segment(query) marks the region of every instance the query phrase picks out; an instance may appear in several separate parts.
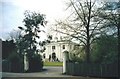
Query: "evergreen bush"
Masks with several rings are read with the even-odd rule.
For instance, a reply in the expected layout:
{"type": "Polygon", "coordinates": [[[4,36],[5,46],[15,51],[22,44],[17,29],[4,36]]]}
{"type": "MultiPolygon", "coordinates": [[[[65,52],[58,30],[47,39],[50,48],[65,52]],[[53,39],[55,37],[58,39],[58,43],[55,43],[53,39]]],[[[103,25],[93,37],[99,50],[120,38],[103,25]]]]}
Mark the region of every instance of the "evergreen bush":
{"type": "Polygon", "coordinates": [[[37,54],[36,54],[30,59],[29,64],[29,72],[37,72],[42,70],[43,68],[43,63],[41,55],[37,54]]]}

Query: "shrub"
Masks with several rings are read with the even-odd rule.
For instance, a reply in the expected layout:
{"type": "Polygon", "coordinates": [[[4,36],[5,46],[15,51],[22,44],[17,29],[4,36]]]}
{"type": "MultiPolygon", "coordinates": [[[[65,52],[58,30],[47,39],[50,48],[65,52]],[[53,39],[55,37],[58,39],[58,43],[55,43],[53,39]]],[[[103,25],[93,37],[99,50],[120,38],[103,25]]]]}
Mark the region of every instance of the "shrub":
{"type": "Polygon", "coordinates": [[[91,58],[92,62],[107,63],[113,63],[117,62],[118,58],[117,44],[117,40],[116,37],[110,36],[100,36],[99,39],[96,40],[92,47],[91,54],[91,58]]]}
{"type": "Polygon", "coordinates": [[[34,72],[41,71],[43,67],[43,63],[41,55],[37,54],[36,54],[30,59],[29,64],[29,72],[34,72]]]}
{"type": "Polygon", "coordinates": [[[83,60],[79,57],[74,54],[71,53],[70,56],[70,60],[68,61],[75,62],[83,62],[83,60]]]}

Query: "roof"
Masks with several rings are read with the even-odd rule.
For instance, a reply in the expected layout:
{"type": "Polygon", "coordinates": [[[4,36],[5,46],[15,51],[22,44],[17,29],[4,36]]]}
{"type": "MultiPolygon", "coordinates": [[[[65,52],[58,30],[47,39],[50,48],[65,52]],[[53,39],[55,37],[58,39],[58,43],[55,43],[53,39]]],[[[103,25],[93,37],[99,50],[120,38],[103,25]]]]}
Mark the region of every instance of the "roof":
{"type": "Polygon", "coordinates": [[[78,45],[78,44],[73,42],[69,40],[61,40],[59,41],[50,41],[52,42],[46,45],[48,45],[61,44],[69,44],[78,45]]]}

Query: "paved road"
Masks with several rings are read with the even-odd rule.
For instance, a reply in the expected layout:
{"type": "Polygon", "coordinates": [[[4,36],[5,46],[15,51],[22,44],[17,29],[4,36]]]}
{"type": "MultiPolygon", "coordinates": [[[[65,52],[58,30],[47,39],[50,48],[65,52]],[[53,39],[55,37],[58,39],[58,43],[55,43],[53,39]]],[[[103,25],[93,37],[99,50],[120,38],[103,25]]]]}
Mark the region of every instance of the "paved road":
{"type": "Polygon", "coordinates": [[[3,79],[49,79],[47,78],[51,79],[49,78],[54,79],[103,79],[101,78],[94,78],[84,77],[78,76],[80,77],[76,76],[66,75],[62,75],[62,67],[52,67],[46,66],[45,68],[44,66],[44,71],[40,72],[36,72],[32,73],[34,72],[30,73],[13,73],[3,72],[2,75],[3,79]]]}
{"type": "MultiPolygon", "coordinates": [[[[49,67],[49,66],[44,67],[44,71],[41,72],[33,72],[33,73],[8,73],[8,72],[4,72],[4,73],[2,73],[2,75],[3,77],[70,77],[69,75],[62,75],[62,67],[49,67]]],[[[72,77],[72,76],[71,77],[72,77]]]]}

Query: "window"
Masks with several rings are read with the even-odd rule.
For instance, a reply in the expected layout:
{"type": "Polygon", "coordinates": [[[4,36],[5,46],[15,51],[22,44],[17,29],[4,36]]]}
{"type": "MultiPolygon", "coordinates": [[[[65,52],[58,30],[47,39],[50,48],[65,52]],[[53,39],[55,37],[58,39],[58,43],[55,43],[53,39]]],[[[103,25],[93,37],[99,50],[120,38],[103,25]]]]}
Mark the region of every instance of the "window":
{"type": "Polygon", "coordinates": [[[52,49],[55,49],[55,46],[52,46],[52,49]]]}
{"type": "Polygon", "coordinates": [[[44,52],[43,57],[45,60],[45,54],[44,52]]]}
{"type": "Polygon", "coordinates": [[[65,49],[65,45],[64,44],[62,48],[65,49]]]}

